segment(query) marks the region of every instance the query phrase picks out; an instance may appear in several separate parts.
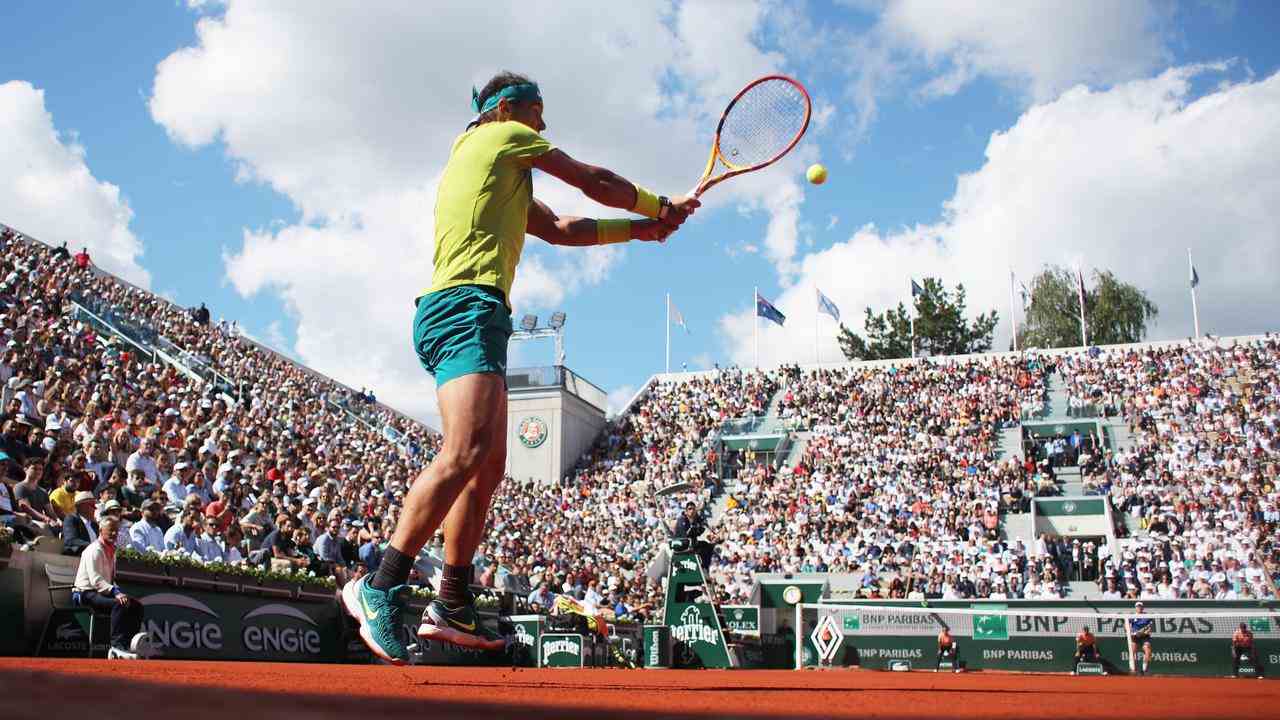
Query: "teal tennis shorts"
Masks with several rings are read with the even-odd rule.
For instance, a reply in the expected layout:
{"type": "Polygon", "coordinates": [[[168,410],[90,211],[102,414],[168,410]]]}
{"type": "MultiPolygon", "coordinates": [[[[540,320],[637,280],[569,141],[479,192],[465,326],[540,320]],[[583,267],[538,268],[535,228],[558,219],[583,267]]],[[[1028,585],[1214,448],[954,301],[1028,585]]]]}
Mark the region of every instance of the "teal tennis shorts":
{"type": "Polygon", "coordinates": [[[507,362],[507,345],[513,330],[510,311],[505,305],[501,292],[495,288],[478,285],[464,285],[426,294],[418,298],[413,325],[413,340],[418,359],[426,371],[434,376],[438,387],[458,377],[469,374],[492,373],[505,377],[507,362]]]}

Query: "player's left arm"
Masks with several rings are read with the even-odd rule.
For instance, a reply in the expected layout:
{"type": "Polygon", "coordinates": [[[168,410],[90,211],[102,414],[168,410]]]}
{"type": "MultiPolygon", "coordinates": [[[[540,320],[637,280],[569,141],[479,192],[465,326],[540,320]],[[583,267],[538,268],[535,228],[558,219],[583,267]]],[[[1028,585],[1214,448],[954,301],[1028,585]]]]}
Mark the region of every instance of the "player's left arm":
{"type": "MultiPolygon", "coordinates": [[[[592,246],[601,244],[598,223],[596,219],[571,216],[560,217],[545,204],[535,198],[530,206],[528,213],[527,232],[553,245],[574,246],[592,246]]],[[[649,241],[663,241],[676,229],[663,221],[655,220],[630,220],[630,239],[649,241]]]]}

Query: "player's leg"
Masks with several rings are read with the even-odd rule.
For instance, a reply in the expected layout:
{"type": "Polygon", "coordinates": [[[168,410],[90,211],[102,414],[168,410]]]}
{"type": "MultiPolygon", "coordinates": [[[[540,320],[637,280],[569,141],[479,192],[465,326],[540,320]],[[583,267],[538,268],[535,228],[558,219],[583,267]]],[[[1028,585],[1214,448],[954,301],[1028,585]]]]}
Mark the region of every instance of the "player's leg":
{"type": "MultiPolygon", "coordinates": [[[[414,482],[405,499],[402,513],[391,542],[374,577],[366,576],[343,587],[343,598],[346,608],[360,623],[360,636],[377,655],[393,662],[407,662],[408,652],[400,638],[401,618],[410,593],[406,583],[418,552],[439,526],[463,489],[477,472],[490,447],[494,412],[505,395],[505,382],[503,376],[487,373],[474,373],[454,378],[439,387],[438,396],[445,440],[440,452],[414,482]]],[[[505,412],[499,421],[505,426],[505,412]]]]}
{"type": "Polygon", "coordinates": [[[482,630],[468,586],[472,575],[472,560],[482,540],[492,495],[504,478],[506,459],[506,395],[504,390],[493,409],[495,422],[491,424],[487,458],[457,496],[445,520],[445,563],[439,595],[428,607],[419,630],[419,635],[462,645],[488,647],[498,640],[482,630]]]}
{"type": "Polygon", "coordinates": [[[1150,641],[1148,640],[1143,643],[1143,673],[1145,674],[1149,672],[1150,663],[1152,656],[1152,647],[1150,641]]]}

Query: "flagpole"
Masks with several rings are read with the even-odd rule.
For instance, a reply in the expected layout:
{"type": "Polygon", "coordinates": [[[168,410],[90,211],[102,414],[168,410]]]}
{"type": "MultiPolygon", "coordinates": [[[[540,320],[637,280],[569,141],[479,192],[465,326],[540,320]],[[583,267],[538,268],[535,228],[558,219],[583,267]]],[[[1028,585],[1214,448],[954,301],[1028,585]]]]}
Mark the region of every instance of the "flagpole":
{"type": "Polygon", "coordinates": [[[665,365],[665,373],[670,374],[670,351],[671,347],[670,328],[671,323],[670,314],[671,305],[670,298],[670,294],[666,293],[666,342],[665,365]]]}
{"type": "Polygon", "coordinates": [[[818,294],[820,291],[815,287],[815,302],[817,307],[815,309],[815,330],[814,334],[815,340],[815,365],[820,365],[819,333],[820,313],[821,315],[820,304],[818,298],[818,294]]]}
{"type": "Polygon", "coordinates": [[[1082,269],[1077,266],[1077,291],[1079,304],[1081,336],[1082,340],[1082,347],[1088,347],[1084,298],[1084,285],[1082,269]]]}
{"type": "MultiPolygon", "coordinates": [[[[1200,332],[1200,328],[1198,316],[1198,307],[1196,289],[1196,283],[1191,283],[1191,297],[1192,303],[1195,338],[1197,340],[1201,337],[1200,332]]],[[[1190,248],[1188,248],[1188,259],[1193,279],[1195,275],[1194,265],[1192,261],[1190,248]]]]}
{"type": "Polygon", "coordinates": [[[910,332],[911,356],[914,360],[916,356],[915,335],[914,328],[915,310],[913,306],[910,318],[910,332]]]}
{"type": "Polygon", "coordinates": [[[758,287],[753,287],[753,300],[752,305],[753,325],[754,347],[754,364],[756,369],[759,370],[758,350],[759,352],[759,326],[758,321],[759,317],[758,306],[758,287]]]}
{"type": "Polygon", "coordinates": [[[1015,287],[1016,280],[1013,269],[1010,267],[1010,317],[1013,335],[1012,346],[1015,353],[1018,349],[1018,329],[1015,308],[1015,296],[1016,292],[1015,287]]]}

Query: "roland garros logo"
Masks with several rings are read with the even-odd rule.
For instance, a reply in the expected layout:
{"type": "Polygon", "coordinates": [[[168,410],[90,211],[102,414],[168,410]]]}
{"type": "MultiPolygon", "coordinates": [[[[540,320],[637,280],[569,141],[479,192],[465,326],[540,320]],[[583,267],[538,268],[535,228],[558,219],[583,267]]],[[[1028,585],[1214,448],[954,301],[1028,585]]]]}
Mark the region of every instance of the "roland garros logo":
{"type": "Polygon", "coordinates": [[[537,416],[531,416],[522,420],[518,427],[517,433],[521,443],[529,449],[540,447],[548,437],[548,430],[546,422],[537,416]]]}

